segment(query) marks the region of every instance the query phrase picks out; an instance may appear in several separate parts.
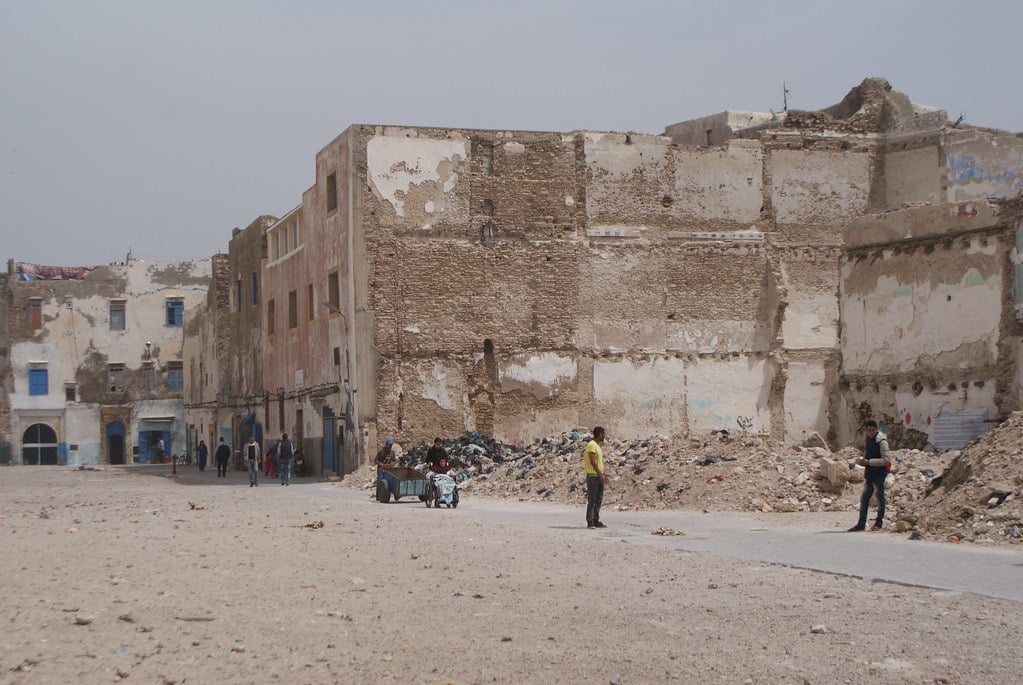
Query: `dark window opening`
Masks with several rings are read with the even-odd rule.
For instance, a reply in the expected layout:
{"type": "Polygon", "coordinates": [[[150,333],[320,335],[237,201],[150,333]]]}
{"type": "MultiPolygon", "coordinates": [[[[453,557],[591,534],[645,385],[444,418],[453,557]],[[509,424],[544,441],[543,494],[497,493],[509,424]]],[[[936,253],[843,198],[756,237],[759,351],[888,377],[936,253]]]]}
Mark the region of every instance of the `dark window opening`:
{"type": "Polygon", "coordinates": [[[326,182],[327,208],[328,212],[337,209],[337,205],[338,199],[337,194],[336,173],[332,173],[327,176],[326,182]]]}
{"type": "Polygon", "coordinates": [[[179,362],[169,362],[167,369],[167,373],[168,389],[172,391],[179,391],[183,390],[183,363],[179,362]]]}
{"type": "Polygon", "coordinates": [[[31,322],[31,328],[34,330],[38,330],[42,328],[42,323],[41,300],[33,300],[30,302],[31,322]]]}
{"type": "Polygon", "coordinates": [[[270,299],[267,304],[267,331],[268,335],[274,335],[275,331],[275,300],[270,299]]]}
{"type": "Polygon", "coordinates": [[[288,310],[288,321],[289,329],[298,327],[298,316],[297,311],[298,307],[297,298],[297,290],[289,291],[288,310]]]}
{"type": "Polygon", "coordinates": [[[124,365],[118,364],[108,366],[108,386],[110,392],[123,392],[124,388],[124,381],[125,369],[124,365]]]}
{"type": "Polygon", "coordinates": [[[252,305],[258,305],[258,292],[259,288],[258,281],[258,276],[256,272],[252,272],[251,279],[252,305]]]}
{"type": "Polygon", "coordinates": [[[339,295],[339,275],[337,271],[334,271],[328,274],[328,301],[335,310],[339,309],[340,296],[339,295]]]}
{"type": "Polygon", "coordinates": [[[76,386],[72,385],[65,386],[65,398],[66,402],[76,402],[77,400],[76,386]]]}
{"type": "Polygon", "coordinates": [[[494,146],[492,143],[481,143],[479,147],[480,153],[480,166],[481,172],[485,175],[493,175],[493,168],[494,146]]]}

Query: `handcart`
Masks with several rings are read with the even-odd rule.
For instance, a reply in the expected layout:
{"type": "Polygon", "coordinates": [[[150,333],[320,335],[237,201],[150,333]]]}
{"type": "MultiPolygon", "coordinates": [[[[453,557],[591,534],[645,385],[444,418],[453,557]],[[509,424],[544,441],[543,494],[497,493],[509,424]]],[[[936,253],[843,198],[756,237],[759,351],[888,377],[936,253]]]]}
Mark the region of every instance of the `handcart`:
{"type": "Polygon", "coordinates": [[[420,500],[426,502],[432,494],[432,485],[428,476],[416,469],[404,467],[378,467],[376,489],[376,498],[378,502],[385,503],[389,501],[391,497],[396,501],[405,496],[418,496],[420,500]]]}

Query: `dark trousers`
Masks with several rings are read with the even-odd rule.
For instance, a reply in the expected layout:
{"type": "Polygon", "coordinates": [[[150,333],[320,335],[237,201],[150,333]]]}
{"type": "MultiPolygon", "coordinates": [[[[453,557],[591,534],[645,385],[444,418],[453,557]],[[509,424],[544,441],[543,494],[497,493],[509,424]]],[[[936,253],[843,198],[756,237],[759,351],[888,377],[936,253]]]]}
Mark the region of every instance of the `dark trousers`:
{"type": "Polygon", "coordinates": [[[227,472],[229,458],[219,458],[219,456],[216,460],[218,473],[218,477],[226,477],[226,470],[227,472]]]}
{"type": "Polygon", "coordinates": [[[857,526],[862,528],[865,527],[868,516],[868,510],[871,497],[876,494],[878,505],[877,516],[875,523],[879,527],[882,525],[886,509],[885,494],[885,479],[883,476],[879,478],[866,478],[860,501],[859,518],[857,526]]]}
{"type": "Polygon", "coordinates": [[[602,502],[604,488],[604,484],[599,476],[591,475],[586,475],[587,497],[587,502],[586,519],[588,526],[600,522],[600,510],[602,502]]]}

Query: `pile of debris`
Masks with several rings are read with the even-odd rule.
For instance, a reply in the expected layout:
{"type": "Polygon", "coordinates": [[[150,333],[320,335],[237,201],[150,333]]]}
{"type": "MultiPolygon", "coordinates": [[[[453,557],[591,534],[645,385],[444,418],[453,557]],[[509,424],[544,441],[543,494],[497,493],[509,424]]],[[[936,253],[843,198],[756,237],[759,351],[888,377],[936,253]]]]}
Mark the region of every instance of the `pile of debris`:
{"type": "MultiPolygon", "coordinates": [[[[610,479],[604,495],[605,507],[618,510],[649,509],[693,509],[716,511],[794,512],[799,511],[857,511],[864,470],[854,464],[863,451],[853,446],[832,453],[817,435],[799,445],[777,445],[761,434],[721,431],[685,438],[651,437],[629,441],[604,443],[604,459],[610,479]]],[[[888,519],[898,531],[917,531],[930,538],[955,534],[961,539],[1023,541],[1023,527],[1020,523],[1020,487],[1023,482],[1023,414],[1019,414],[963,451],[892,450],[893,468],[888,480],[888,519]]],[[[585,506],[585,483],[581,458],[590,434],[573,431],[518,446],[473,433],[444,441],[461,490],[467,494],[585,506]]],[[[426,444],[409,450],[398,459],[401,465],[425,470],[426,444]]],[[[345,478],[349,485],[375,488],[375,468],[370,465],[345,478]]]]}
{"type": "Polygon", "coordinates": [[[898,515],[896,524],[902,529],[915,529],[931,537],[957,541],[991,542],[998,541],[1023,542],[1023,412],[1015,412],[1002,424],[962,450],[954,453],[947,469],[931,481],[924,497],[898,515]]]}

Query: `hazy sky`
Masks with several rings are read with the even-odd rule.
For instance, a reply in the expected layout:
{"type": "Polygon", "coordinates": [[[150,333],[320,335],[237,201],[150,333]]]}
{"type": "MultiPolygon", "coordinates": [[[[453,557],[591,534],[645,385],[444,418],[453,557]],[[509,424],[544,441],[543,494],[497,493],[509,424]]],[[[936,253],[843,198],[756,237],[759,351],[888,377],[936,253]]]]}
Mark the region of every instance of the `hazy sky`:
{"type": "Polygon", "coordinates": [[[662,133],[665,125],[727,109],[781,110],[783,81],[788,83],[790,108],[815,109],[836,103],[866,76],[883,76],[918,103],[936,106],[977,125],[1023,131],[1023,81],[1018,34],[1023,23],[1023,2],[870,1],[730,2],[555,0],[416,2],[316,0],[0,0],[0,258],[55,265],[91,265],[123,260],[128,251],[144,259],[198,259],[225,250],[233,227],[244,227],[259,214],[281,215],[301,202],[301,193],[314,182],[314,154],[353,122],[558,131],[585,129],[662,133]]]}

